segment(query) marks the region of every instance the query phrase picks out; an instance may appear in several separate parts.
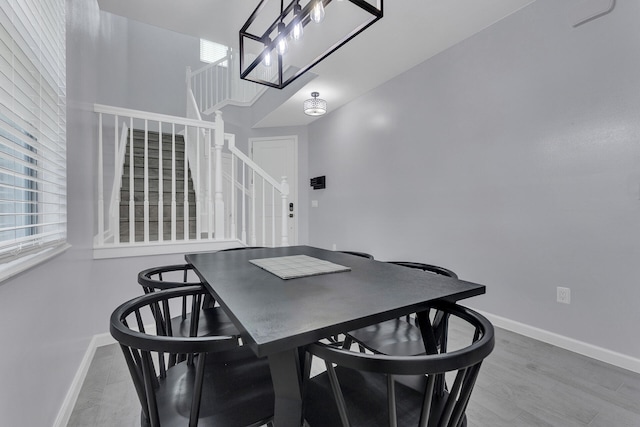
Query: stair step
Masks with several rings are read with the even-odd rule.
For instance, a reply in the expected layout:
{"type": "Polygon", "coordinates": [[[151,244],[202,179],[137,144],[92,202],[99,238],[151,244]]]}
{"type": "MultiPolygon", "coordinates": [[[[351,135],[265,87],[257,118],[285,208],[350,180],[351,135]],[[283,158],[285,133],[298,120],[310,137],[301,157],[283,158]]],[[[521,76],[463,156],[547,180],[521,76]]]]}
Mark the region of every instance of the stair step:
{"type": "MultiPolygon", "coordinates": [[[[144,173],[139,176],[134,176],[134,191],[144,191],[144,173]]],[[[159,179],[152,179],[154,175],[150,175],[148,182],[149,189],[157,192],[159,188],[159,179]]],[[[172,182],[171,178],[163,177],[162,184],[163,188],[163,192],[172,192],[172,182]]],[[[184,176],[176,176],[175,185],[176,191],[183,191],[184,187],[184,176]]],[[[130,177],[127,175],[122,177],[121,190],[124,191],[129,191],[130,183],[130,177]]],[[[189,192],[193,191],[193,184],[190,176],[187,183],[187,189],[189,192]]]]}
{"type": "MultiPolygon", "coordinates": [[[[144,130],[134,129],[133,132],[133,137],[134,141],[139,140],[144,140],[144,136],[145,134],[144,130]]],[[[159,139],[159,134],[157,131],[153,131],[149,130],[148,133],[148,137],[147,137],[149,141],[153,140],[157,142],[159,139]]],[[[163,142],[172,142],[173,134],[169,132],[163,132],[163,142]]],[[[184,141],[184,136],[179,133],[175,133],[175,139],[176,143],[184,141]]]]}
{"type": "MultiPolygon", "coordinates": [[[[147,149],[147,155],[149,159],[159,159],[159,151],[157,148],[150,145],[147,149]]],[[[134,158],[139,157],[144,158],[145,149],[143,145],[134,145],[134,158]]],[[[175,154],[176,162],[182,163],[184,158],[184,147],[176,147],[175,154]]],[[[171,159],[172,155],[172,151],[171,147],[165,148],[162,150],[163,156],[162,154],[163,159],[171,159]]],[[[125,163],[129,163],[129,148],[125,152],[125,163]]]]}
{"type": "MultiPolygon", "coordinates": [[[[144,168],[135,168],[133,172],[134,174],[134,178],[136,181],[134,185],[143,185],[144,183],[145,172],[144,168]],[[141,182],[137,182],[139,180],[141,182]]],[[[158,182],[159,171],[157,168],[147,167],[147,173],[149,178],[149,182],[158,182]]],[[[167,181],[171,182],[172,174],[172,170],[163,169],[163,181],[167,181]]],[[[184,180],[184,169],[176,169],[175,174],[177,180],[184,180]]],[[[125,168],[123,172],[123,183],[126,179],[128,187],[128,180],[130,176],[130,168],[125,168]]],[[[191,177],[188,178],[191,180],[191,177]]]]}
{"type": "MultiPolygon", "coordinates": [[[[144,204],[144,193],[142,190],[134,192],[134,204],[144,204]]],[[[154,193],[150,192],[148,197],[148,201],[150,205],[158,205],[159,201],[158,193],[156,192],[154,193]]],[[[128,191],[121,191],[121,205],[124,204],[128,205],[130,199],[128,191]]],[[[171,192],[163,192],[163,204],[170,205],[171,201],[172,201],[171,192]]],[[[184,197],[182,192],[177,192],[175,200],[178,206],[182,206],[184,203],[184,197]]],[[[195,196],[193,193],[189,193],[189,198],[188,200],[189,204],[195,204],[195,196]]]]}
{"type": "MultiPolygon", "coordinates": [[[[162,163],[163,171],[171,171],[173,165],[173,161],[170,156],[163,156],[162,163]]],[[[159,167],[159,156],[149,156],[148,165],[149,168],[153,168],[157,170],[159,167]]],[[[144,158],[141,153],[139,157],[134,157],[134,169],[144,169],[144,158]]],[[[175,159],[175,166],[177,171],[184,170],[184,161],[181,159],[175,159]]],[[[129,169],[129,159],[127,155],[124,165],[125,165],[123,170],[126,171],[129,169]]]]}
{"type": "MultiPolygon", "coordinates": [[[[120,219],[129,219],[129,203],[127,201],[120,204],[120,219]]],[[[149,216],[151,220],[157,221],[158,215],[158,204],[149,204],[149,216]]],[[[136,219],[140,219],[144,217],[144,206],[141,202],[134,205],[135,217],[136,219]]],[[[162,210],[163,214],[163,218],[165,221],[171,218],[171,204],[164,204],[162,210]]],[[[179,202],[176,206],[176,218],[181,220],[184,216],[184,204],[179,202]]],[[[189,217],[195,221],[196,206],[195,203],[189,203],[188,208],[189,217]]]]}
{"type": "MultiPolygon", "coordinates": [[[[158,240],[158,211],[162,208],[163,220],[163,231],[164,239],[169,240],[171,236],[171,210],[173,167],[175,167],[176,233],[178,239],[184,239],[184,195],[185,171],[184,138],[180,135],[175,135],[175,145],[173,141],[173,135],[164,133],[162,139],[162,163],[163,207],[158,207],[159,193],[159,181],[160,145],[158,132],[148,131],[147,136],[147,147],[145,151],[145,130],[133,129],[133,141],[127,146],[120,193],[120,242],[128,242],[129,232],[130,174],[133,170],[134,199],[135,241],[144,241],[144,216],[145,154],[147,163],[148,185],[149,219],[149,239],[153,241],[158,240]],[[130,157],[129,151],[133,145],[133,168],[129,167],[130,157]]],[[[187,170],[188,214],[190,239],[195,239],[196,215],[195,195],[191,173],[187,170]]]]}

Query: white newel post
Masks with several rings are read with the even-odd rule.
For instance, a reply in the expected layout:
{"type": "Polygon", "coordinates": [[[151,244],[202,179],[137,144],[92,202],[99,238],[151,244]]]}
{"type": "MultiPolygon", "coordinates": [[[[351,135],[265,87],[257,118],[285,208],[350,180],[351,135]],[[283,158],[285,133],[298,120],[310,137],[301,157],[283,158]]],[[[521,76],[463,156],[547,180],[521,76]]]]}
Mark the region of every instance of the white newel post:
{"type": "Polygon", "coordinates": [[[224,143],[224,124],[221,113],[220,111],[215,111],[215,121],[216,125],[215,130],[215,200],[214,204],[215,236],[216,240],[221,240],[225,238],[225,217],[224,213],[223,186],[222,155],[222,150],[224,143]]]}
{"type": "Polygon", "coordinates": [[[281,195],[282,203],[282,235],[281,246],[288,246],[288,217],[287,200],[289,192],[289,185],[286,176],[282,177],[281,185],[282,191],[281,195]]]}
{"type": "Polygon", "coordinates": [[[251,246],[257,246],[256,218],[256,195],[255,174],[255,170],[252,170],[251,187],[251,246]]]}

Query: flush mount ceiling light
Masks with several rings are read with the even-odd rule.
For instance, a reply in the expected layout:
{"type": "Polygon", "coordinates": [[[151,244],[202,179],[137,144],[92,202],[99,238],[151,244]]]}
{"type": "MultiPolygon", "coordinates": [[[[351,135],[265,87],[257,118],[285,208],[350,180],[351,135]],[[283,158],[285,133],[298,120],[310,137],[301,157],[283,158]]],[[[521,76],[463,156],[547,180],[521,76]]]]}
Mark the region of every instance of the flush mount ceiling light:
{"type": "Polygon", "coordinates": [[[242,79],[280,89],[285,87],[378,20],[383,17],[383,0],[293,0],[286,4],[284,0],[262,0],[239,32],[240,40],[240,75],[242,79]]]}
{"type": "Polygon", "coordinates": [[[312,92],[311,94],[312,98],[305,100],[303,104],[304,113],[311,116],[319,116],[325,114],[327,109],[327,105],[326,101],[322,99],[318,99],[319,93],[317,92],[312,92]]]}

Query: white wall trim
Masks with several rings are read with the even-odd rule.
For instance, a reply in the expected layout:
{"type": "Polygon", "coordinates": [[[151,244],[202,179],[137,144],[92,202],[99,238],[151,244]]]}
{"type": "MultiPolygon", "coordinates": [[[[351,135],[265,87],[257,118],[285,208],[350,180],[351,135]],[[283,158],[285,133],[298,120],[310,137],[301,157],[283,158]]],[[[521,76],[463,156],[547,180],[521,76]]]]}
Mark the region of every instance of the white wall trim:
{"type": "MultiPolygon", "coordinates": [[[[90,341],[87,349],[65,398],[52,427],[66,427],[68,423],[74,408],[81,389],[96,351],[96,348],[117,343],[110,333],[105,333],[94,335],[90,341]]],[[[155,330],[155,324],[146,325],[145,329],[150,333],[155,330]]]]}
{"type": "Polygon", "coordinates": [[[94,356],[97,347],[115,342],[108,333],[93,336],[89,343],[88,347],[71,384],[56,418],[52,427],[66,427],[68,423],[83,384],[94,356]],[[108,338],[111,338],[111,342],[108,342],[108,338]]]}
{"type": "Polygon", "coordinates": [[[544,342],[588,357],[625,369],[638,373],[640,373],[640,359],[600,347],[581,341],[528,325],[499,316],[484,312],[480,310],[476,310],[492,322],[494,326],[498,327],[544,342]]]}
{"type": "Polygon", "coordinates": [[[148,243],[140,242],[129,244],[119,245],[115,245],[107,243],[102,247],[93,247],[93,259],[103,259],[129,257],[192,253],[206,251],[218,250],[241,246],[241,242],[236,239],[223,240],[179,241],[174,242],[166,241],[154,243],[148,243]]]}

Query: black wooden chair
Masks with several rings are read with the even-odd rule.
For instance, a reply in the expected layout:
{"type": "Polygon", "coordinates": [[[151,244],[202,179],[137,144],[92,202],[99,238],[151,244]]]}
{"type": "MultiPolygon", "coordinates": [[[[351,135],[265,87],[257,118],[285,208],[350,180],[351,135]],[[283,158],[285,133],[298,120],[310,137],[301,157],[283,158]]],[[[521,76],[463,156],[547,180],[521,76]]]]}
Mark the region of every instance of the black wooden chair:
{"type": "Polygon", "coordinates": [[[260,249],[265,247],[259,246],[247,246],[245,247],[236,247],[224,249],[219,250],[219,252],[234,251],[240,250],[255,249],[260,249]]]}
{"type": "Polygon", "coordinates": [[[339,252],[356,256],[373,260],[374,259],[373,255],[367,253],[355,251],[337,251],[339,252]]]}
{"type": "MultiPolygon", "coordinates": [[[[343,343],[344,348],[349,348],[353,342],[357,343],[362,351],[368,350],[375,353],[400,356],[406,356],[423,354],[425,350],[419,327],[411,316],[401,317],[356,330],[348,332],[343,343]]],[[[445,268],[433,265],[413,262],[394,261],[389,263],[405,267],[421,270],[428,274],[435,274],[454,278],[458,277],[454,272],[445,268]]],[[[447,319],[445,314],[436,312],[433,319],[437,324],[444,322],[441,328],[436,329],[441,332],[438,337],[439,345],[446,346],[446,323],[447,319]]]]}
{"type": "Polygon", "coordinates": [[[141,425],[154,427],[193,426],[251,426],[272,425],[274,398],[273,387],[268,363],[265,358],[257,358],[248,346],[237,346],[237,341],[231,336],[188,337],[174,336],[171,326],[171,306],[183,299],[191,300],[193,309],[190,314],[192,324],[197,323],[201,302],[207,292],[200,286],[189,286],[155,292],[135,298],[119,306],[111,315],[110,333],[120,344],[141,405],[141,425]]]}
{"type": "MultiPolygon", "coordinates": [[[[393,356],[365,353],[340,348],[319,342],[307,347],[307,366],[312,355],[322,359],[327,371],[305,380],[304,417],[310,426],[350,426],[354,427],[397,426],[457,427],[466,425],[466,409],[482,362],[494,348],[494,330],[490,322],[478,313],[458,305],[442,302],[433,307],[460,321],[461,327],[456,326],[455,334],[464,334],[464,344],[454,352],[441,352],[434,350],[434,354],[411,356],[393,356]],[[422,378],[421,386],[414,388],[401,383],[407,375],[422,378]]],[[[422,328],[431,329],[428,321],[422,328]]]]}
{"type": "MultiPolygon", "coordinates": [[[[222,308],[216,305],[211,295],[207,294],[203,299],[197,329],[191,330],[192,326],[189,313],[191,309],[184,298],[180,314],[171,319],[171,325],[175,336],[209,336],[218,335],[239,337],[239,332],[222,308]]],[[[178,264],[151,268],[141,271],[138,275],[138,283],[143,287],[145,294],[153,293],[158,290],[172,289],[186,286],[203,285],[190,264],[178,264]]]]}

